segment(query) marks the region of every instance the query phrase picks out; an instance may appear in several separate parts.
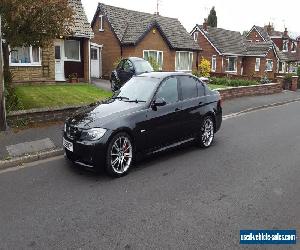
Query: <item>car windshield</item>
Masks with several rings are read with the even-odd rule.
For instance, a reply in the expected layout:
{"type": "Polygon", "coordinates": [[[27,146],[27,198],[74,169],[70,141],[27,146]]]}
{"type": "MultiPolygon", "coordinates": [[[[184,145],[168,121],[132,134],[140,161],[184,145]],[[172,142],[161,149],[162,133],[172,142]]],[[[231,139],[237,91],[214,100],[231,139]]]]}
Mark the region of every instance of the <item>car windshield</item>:
{"type": "Polygon", "coordinates": [[[154,71],[152,67],[148,61],[142,60],[137,60],[136,62],[135,60],[135,64],[136,72],[137,74],[153,72],[154,71]]]}
{"type": "Polygon", "coordinates": [[[120,88],[120,90],[116,92],[113,98],[117,98],[121,99],[125,101],[136,101],[147,102],[152,96],[159,82],[159,79],[146,77],[132,77],[126,84],[120,88]]]}

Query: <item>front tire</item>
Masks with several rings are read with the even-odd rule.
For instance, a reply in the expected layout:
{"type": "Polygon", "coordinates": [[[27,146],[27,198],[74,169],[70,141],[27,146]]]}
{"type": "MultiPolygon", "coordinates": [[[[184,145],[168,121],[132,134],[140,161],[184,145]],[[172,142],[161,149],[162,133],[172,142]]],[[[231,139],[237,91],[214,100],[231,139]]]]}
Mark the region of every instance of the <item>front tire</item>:
{"type": "Polygon", "coordinates": [[[121,177],[127,174],[132,166],[133,160],[134,149],[132,141],[130,137],[127,133],[123,132],[117,134],[113,137],[109,143],[107,151],[106,164],[106,171],[110,176],[115,177],[121,177]]]}
{"type": "Polygon", "coordinates": [[[214,126],[214,122],[212,117],[210,116],[206,116],[203,120],[202,124],[201,125],[200,134],[198,139],[198,143],[200,147],[205,148],[209,148],[211,145],[214,139],[214,130],[215,132],[214,126]]]}

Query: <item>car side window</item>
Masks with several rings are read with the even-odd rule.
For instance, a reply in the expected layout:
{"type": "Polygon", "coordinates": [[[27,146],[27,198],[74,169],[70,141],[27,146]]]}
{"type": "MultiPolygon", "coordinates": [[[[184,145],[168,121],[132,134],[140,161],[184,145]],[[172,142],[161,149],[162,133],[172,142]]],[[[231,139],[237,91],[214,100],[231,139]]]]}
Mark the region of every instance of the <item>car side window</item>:
{"type": "Polygon", "coordinates": [[[124,60],[123,70],[126,72],[133,72],[134,71],[134,67],[131,61],[127,60],[125,62],[124,60]]]}
{"type": "Polygon", "coordinates": [[[198,96],[197,81],[196,79],[190,76],[180,76],[180,82],[182,98],[183,100],[195,98],[198,96]]]}
{"type": "Polygon", "coordinates": [[[166,101],[167,104],[169,104],[177,102],[179,100],[178,95],[178,82],[177,78],[173,77],[172,77],[170,78],[169,78],[162,83],[156,95],[156,98],[161,98],[166,101]]]}
{"type": "Polygon", "coordinates": [[[198,79],[197,83],[198,93],[198,97],[202,97],[205,96],[205,89],[204,84],[200,81],[198,79]]]}

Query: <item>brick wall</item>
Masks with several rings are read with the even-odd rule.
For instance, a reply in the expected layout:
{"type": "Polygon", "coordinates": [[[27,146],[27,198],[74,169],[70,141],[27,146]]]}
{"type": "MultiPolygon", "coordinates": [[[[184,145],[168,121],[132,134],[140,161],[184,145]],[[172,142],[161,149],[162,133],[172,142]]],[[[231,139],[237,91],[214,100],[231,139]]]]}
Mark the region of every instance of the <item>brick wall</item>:
{"type": "MultiPolygon", "coordinates": [[[[102,54],[102,67],[103,77],[107,78],[110,77],[111,72],[113,69],[113,65],[116,60],[121,57],[121,49],[119,40],[116,37],[111,29],[111,28],[105,16],[103,16],[103,27],[104,31],[99,31],[100,25],[99,17],[98,17],[93,25],[92,29],[93,29],[95,36],[91,41],[91,42],[96,43],[99,45],[103,45],[102,54]]],[[[102,14],[100,12],[98,16],[102,14]]]]}
{"type": "Polygon", "coordinates": [[[256,85],[250,86],[232,87],[234,88],[220,89],[219,91],[222,98],[222,100],[226,100],[235,98],[240,97],[248,96],[265,95],[273,94],[282,92],[282,88],[281,84],[277,83],[269,83],[271,84],[256,85]]]}
{"type": "Polygon", "coordinates": [[[257,29],[254,29],[248,34],[247,39],[247,40],[251,40],[253,42],[258,42],[256,41],[263,42],[263,39],[260,35],[256,30],[257,29]]]}
{"type": "Polygon", "coordinates": [[[13,81],[14,83],[35,82],[54,82],[55,80],[55,68],[54,49],[53,45],[49,45],[51,46],[43,48],[41,50],[41,55],[42,65],[43,66],[15,67],[16,66],[10,67],[10,69],[13,75],[13,81]]]}
{"type": "Polygon", "coordinates": [[[69,107],[60,108],[52,109],[36,109],[20,111],[11,112],[7,117],[7,119],[9,126],[14,127],[21,126],[19,125],[24,125],[50,122],[57,121],[62,121],[66,120],[66,118],[73,114],[77,110],[83,106],[71,106],[69,107]]]}

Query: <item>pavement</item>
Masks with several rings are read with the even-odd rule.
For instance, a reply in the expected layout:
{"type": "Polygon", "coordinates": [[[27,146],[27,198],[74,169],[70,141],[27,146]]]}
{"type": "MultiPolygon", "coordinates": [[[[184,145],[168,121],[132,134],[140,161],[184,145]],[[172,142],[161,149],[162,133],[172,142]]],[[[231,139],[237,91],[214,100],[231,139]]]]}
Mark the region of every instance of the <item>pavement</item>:
{"type": "Polygon", "coordinates": [[[300,230],[300,203],[299,194],[300,160],[299,156],[300,140],[299,126],[300,114],[300,101],[284,105],[242,114],[225,120],[220,131],[216,134],[215,141],[211,148],[205,150],[189,145],[153,156],[138,162],[129,175],[119,179],[112,179],[103,174],[94,174],[72,166],[61,156],[24,165],[22,168],[13,168],[0,171],[0,249],[7,249],[233,249],[299,249],[299,244],[290,246],[251,246],[240,247],[239,242],[239,229],[293,229],[300,230]]]}
{"type": "MultiPolygon", "coordinates": [[[[5,167],[15,165],[15,157],[17,157],[17,164],[19,164],[23,156],[26,156],[26,162],[30,161],[30,156],[28,159],[28,155],[41,154],[47,154],[42,157],[57,155],[57,150],[62,148],[62,138],[63,122],[59,123],[51,124],[45,124],[41,127],[28,128],[20,130],[9,129],[7,132],[0,132],[0,161],[9,160],[2,166],[5,167]]],[[[244,97],[225,101],[223,105],[223,112],[224,116],[243,111],[276,103],[280,103],[300,99],[300,91],[295,92],[287,91],[283,91],[282,93],[262,96],[244,97]]],[[[99,79],[92,81],[99,87],[105,85],[108,89],[109,81],[99,79]]],[[[33,160],[37,159],[33,156],[33,160]]],[[[1,161],[0,166],[1,168],[1,161]]]]}

